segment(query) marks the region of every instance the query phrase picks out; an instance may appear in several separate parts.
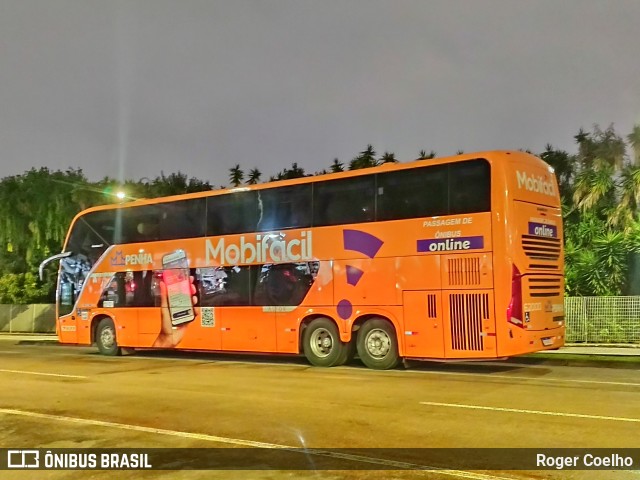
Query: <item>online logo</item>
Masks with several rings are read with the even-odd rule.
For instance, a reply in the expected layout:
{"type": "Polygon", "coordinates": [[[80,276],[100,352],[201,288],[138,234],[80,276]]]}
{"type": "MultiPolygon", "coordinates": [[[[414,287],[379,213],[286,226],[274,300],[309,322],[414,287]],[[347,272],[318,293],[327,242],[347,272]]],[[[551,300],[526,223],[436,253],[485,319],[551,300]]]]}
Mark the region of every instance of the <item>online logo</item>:
{"type": "Polygon", "coordinates": [[[473,236],[471,237],[458,237],[454,239],[425,239],[417,240],[417,252],[429,252],[452,251],[483,249],[484,247],[484,236],[473,236]]]}
{"type": "Polygon", "coordinates": [[[528,222],[528,231],[529,235],[550,238],[557,238],[557,227],[553,225],[544,224],[532,222],[528,222]]]}

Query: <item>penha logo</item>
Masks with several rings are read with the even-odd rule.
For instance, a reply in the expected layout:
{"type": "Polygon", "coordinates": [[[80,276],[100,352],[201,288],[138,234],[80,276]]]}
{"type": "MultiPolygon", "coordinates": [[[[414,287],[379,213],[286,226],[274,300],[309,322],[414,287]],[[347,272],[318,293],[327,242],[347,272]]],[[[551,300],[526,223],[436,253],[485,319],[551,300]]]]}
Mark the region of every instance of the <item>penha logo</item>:
{"type": "Polygon", "coordinates": [[[518,188],[524,188],[528,191],[545,194],[551,196],[555,196],[556,194],[554,186],[552,182],[547,180],[541,176],[537,176],[529,175],[525,172],[516,171],[518,184],[518,188]]]}
{"type": "Polygon", "coordinates": [[[134,255],[123,255],[123,251],[116,251],[114,256],[110,258],[110,263],[112,267],[120,266],[119,267],[134,265],[147,265],[153,263],[153,258],[151,254],[142,252],[134,255]]]}
{"type": "Polygon", "coordinates": [[[123,251],[119,251],[115,252],[114,256],[110,258],[110,262],[111,266],[125,266],[125,258],[122,252],[123,251]]]}

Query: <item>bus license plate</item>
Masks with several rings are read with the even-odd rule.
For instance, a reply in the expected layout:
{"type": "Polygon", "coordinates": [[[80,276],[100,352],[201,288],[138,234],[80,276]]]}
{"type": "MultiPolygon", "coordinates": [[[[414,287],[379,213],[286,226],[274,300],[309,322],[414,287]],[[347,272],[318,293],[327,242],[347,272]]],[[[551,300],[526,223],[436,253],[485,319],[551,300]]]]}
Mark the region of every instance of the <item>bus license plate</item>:
{"type": "Polygon", "coordinates": [[[549,346],[553,344],[553,338],[549,337],[550,338],[544,338],[543,337],[542,342],[544,346],[549,346]]]}

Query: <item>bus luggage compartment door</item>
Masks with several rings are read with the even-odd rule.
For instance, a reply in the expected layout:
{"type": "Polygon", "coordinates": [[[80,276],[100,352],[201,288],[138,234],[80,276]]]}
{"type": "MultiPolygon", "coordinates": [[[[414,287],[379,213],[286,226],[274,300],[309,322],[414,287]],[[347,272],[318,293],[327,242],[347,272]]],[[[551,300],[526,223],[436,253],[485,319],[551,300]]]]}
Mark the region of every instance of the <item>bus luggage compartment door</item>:
{"type": "Polygon", "coordinates": [[[446,358],[484,358],[496,356],[496,338],[493,290],[451,290],[443,292],[443,300],[445,323],[444,331],[446,350],[446,358]]]}
{"type": "Polygon", "coordinates": [[[405,348],[404,355],[409,357],[434,358],[444,358],[444,341],[443,320],[440,291],[403,291],[403,306],[404,328],[403,332],[405,348]]]}

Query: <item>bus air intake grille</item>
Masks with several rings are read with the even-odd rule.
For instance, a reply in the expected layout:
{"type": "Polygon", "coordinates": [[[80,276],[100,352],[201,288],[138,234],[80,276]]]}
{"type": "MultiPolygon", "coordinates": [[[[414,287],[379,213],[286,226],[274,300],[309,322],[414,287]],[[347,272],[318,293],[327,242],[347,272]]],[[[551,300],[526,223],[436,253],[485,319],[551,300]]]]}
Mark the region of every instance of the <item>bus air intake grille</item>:
{"type": "Polygon", "coordinates": [[[467,257],[465,258],[456,258],[448,260],[449,285],[455,286],[480,285],[481,281],[480,270],[480,257],[467,257]]]}
{"type": "Polygon", "coordinates": [[[532,297],[539,298],[563,296],[562,278],[558,277],[529,277],[527,283],[531,298],[532,297]]]}
{"type": "Polygon", "coordinates": [[[429,294],[428,293],[427,298],[428,318],[437,318],[436,295],[434,294],[429,294]]]}
{"type": "Polygon", "coordinates": [[[558,266],[556,265],[545,267],[545,264],[541,264],[538,262],[553,262],[557,264],[561,253],[561,240],[553,238],[545,238],[529,235],[522,235],[522,247],[525,254],[532,260],[537,261],[530,265],[530,268],[558,268],[558,266]]]}
{"type": "Polygon", "coordinates": [[[476,351],[483,351],[484,347],[483,343],[482,328],[483,320],[489,319],[489,294],[450,294],[449,297],[451,340],[453,350],[476,351]]]}

